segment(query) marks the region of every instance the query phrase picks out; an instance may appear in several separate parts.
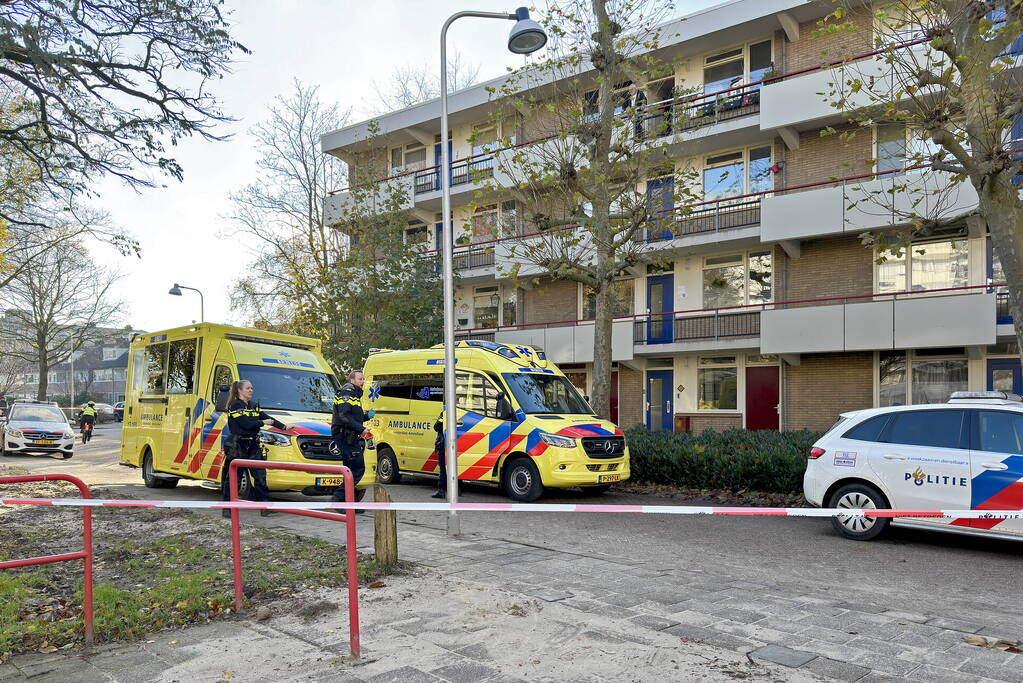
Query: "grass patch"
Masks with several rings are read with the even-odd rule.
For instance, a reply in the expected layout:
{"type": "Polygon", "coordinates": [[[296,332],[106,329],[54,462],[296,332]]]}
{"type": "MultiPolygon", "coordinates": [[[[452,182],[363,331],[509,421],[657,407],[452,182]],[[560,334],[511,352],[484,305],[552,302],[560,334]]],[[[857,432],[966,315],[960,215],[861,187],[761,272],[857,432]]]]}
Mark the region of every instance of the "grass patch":
{"type": "MultiPolygon", "coordinates": [[[[201,623],[231,615],[233,605],[233,578],[229,530],[218,518],[177,510],[95,510],[94,608],[96,642],[140,638],[154,631],[201,623]]],[[[72,562],[0,572],[0,662],[13,654],[29,651],[50,652],[83,643],[82,562],[72,562]]],[[[281,598],[299,596],[306,590],[343,587],[346,583],[346,549],[330,543],[272,530],[242,526],[245,607],[281,598]]],[[[34,508],[5,513],[0,527],[0,556],[25,557],[58,553],[80,547],[81,517],[72,511],[34,508]]],[[[370,556],[358,555],[359,582],[372,582],[386,573],[370,556]]]]}

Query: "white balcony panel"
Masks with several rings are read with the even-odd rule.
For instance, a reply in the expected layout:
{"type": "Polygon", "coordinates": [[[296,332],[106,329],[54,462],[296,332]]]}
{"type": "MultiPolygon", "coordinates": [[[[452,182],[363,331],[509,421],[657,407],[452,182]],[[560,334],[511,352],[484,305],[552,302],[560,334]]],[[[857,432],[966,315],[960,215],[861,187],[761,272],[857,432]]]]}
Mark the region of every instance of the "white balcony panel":
{"type": "Polygon", "coordinates": [[[914,215],[932,219],[953,217],[975,209],[978,200],[976,192],[969,183],[954,183],[946,172],[925,171],[884,176],[873,180],[851,181],[841,185],[765,197],[761,204],[761,239],[765,242],[839,234],[857,235],[863,232],[908,223],[914,215]]]}
{"type": "Polygon", "coordinates": [[[760,126],[762,130],[769,130],[833,117],[840,113],[822,94],[830,91],[830,83],[835,82],[836,75],[828,69],[809,73],[765,85],[761,90],[760,126]]]}
{"type": "MultiPolygon", "coordinates": [[[[526,328],[518,330],[499,330],[495,336],[495,341],[499,343],[537,346],[543,348],[549,359],[558,364],[565,363],[592,363],[593,359],[594,327],[592,323],[545,328],[526,328]]],[[[613,324],[612,333],[612,361],[633,360],[632,321],[621,321],[613,324]]]]}
{"type": "Polygon", "coordinates": [[[894,347],[894,308],[892,300],[845,305],[845,351],[861,350],[888,349],[894,347]]]}
{"type": "Polygon", "coordinates": [[[374,215],[387,209],[400,210],[411,208],[414,203],[414,176],[410,174],[382,181],[377,187],[358,190],[354,193],[348,190],[330,195],[324,198],[324,219],[327,224],[333,224],[350,218],[357,215],[374,215]]]}
{"type": "Polygon", "coordinates": [[[908,298],[895,301],[829,305],[794,309],[768,310],[761,313],[761,348],[763,353],[799,353],[969,346],[993,344],[996,338],[995,297],[993,293],[970,294],[908,298]]]}
{"type": "Polygon", "coordinates": [[[938,296],[925,298],[900,300],[895,302],[895,348],[941,347],[952,346],[986,345],[995,343],[996,335],[995,296],[992,292],[958,296],[938,296]]]}
{"type": "Polygon", "coordinates": [[[768,242],[789,239],[802,239],[814,236],[841,233],[844,229],[844,209],[845,205],[842,187],[827,187],[819,189],[774,196],[764,198],[761,203],[761,241],[768,242]]]}
{"type": "Polygon", "coordinates": [[[761,352],[766,354],[773,353],[804,353],[837,351],[844,350],[844,328],[843,305],[762,311],[761,316],[761,352]]]}

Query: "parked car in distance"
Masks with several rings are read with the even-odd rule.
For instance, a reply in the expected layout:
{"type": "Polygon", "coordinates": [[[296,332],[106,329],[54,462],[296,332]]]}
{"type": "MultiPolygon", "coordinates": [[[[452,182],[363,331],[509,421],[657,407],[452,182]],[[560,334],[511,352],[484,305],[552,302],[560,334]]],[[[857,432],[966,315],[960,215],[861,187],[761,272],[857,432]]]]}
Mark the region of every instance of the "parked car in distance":
{"type": "Polygon", "coordinates": [[[65,415],[56,403],[36,401],[13,401],[3,422],[3,430],[0,436],[0,455],[8,456],[16,453],[43,454],[58,453],[65,459],[72,458],[75,435],[65,415]]]}
{"type": "MultiPolygon", "coordinates": [[[[114,406],[110,404],[97,402],[94,406],[97,412],[96,419],[96,423],[110,422],[116,420],[116,416],[114,406]]],[[[80,424],[81,411],[82,407],[80,406],[75,409],[75,421],[80,424]]]]}
{"type": "Polygon", "coordinates": [[[122,401],[114,404],[113,409],[116,421],[119,422],[123,422],[124,406],[124,402],[122,401]]]}
{"type": "MultiPolygon", "coordinates": [[[[811,504],[830,508],[940,510],[1020,510],[1023,506],[1019,493],[1023,476],[1023,397],[1001,391],[987,392],[955,392],[945,404],[893,406],[845,413],[810,450],[804,478],[804,495],[811,504]]],[[[888,524],[965,534],[1023,540],[1023,519],[991,519],[898,517],[892,519],[840,515],[831,519],[835,529],[843,536],[857,540],[872,540],[884,532],[888,524]]]]}

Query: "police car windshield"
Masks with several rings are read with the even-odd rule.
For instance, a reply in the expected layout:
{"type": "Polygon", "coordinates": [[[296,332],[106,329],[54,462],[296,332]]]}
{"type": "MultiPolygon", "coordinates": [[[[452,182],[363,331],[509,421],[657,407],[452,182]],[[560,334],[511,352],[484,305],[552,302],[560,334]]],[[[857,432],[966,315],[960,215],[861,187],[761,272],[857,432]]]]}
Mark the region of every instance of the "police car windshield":
{"type": "Polygon", "coordinates": [[[564,376],[530,373],[503,373],[503,377],[514,395],[521,409],[528,414],[584,414],[591,415],[592,411],[571,383],[564,376]]]}
{"type": "Polygon", "coordinates": [[[240,379],[251,381],[254,387],[253,401],[259,404],[262,409],[324,413],[331,413],[334,396],[338,387],[336,379],[332,376],[324,373],[294,369],[247,365],[238,365],[240,379]]]}
{"type": "Polygon", "coordinates": [[[54,422],[66,422],[66,418],[59,408],[52,406],[30,405],[17,405],[12,408],[10,415],[10,421],[54,422]]]}

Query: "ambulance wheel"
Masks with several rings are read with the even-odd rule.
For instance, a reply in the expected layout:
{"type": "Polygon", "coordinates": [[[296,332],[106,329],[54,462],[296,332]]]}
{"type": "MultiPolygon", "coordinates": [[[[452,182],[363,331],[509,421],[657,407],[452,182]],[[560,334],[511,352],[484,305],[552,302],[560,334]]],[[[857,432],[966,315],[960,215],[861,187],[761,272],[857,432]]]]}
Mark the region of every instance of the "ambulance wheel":
{"type": "Polygon", "coordinates": [[[506,464],[502,471],[501,481],[503,490],[508,497],[516,502],[532,502],[541,496],[544,488],[538,471],[531,459],[524,457],[519,457],[506,464]]]}
{"type": "Polygon", "coordinates": [[[142,473],[144,484],[147,488],[165,488],[167,480],[155,476],[155,471],[153,467],[151,451],[147,449],[143,457],[142,473]]]}
{"type": "MultiPolygon", "coordinates": [[[[831,496],[827,504],[832,508],[869,509],[882,509],[891,507],[883,494],[872,486],[862,483],[852,483],[841,487],[831,496]]],[[[832,518],[832,525],[837,532],[846,538],[863,541],[873,540],[886,530],[890,522],[890,518],[874,518],[849,515],[845,516],[840,515],[832,518]]]]}
{"type": "Polygon", "coordinates": [[[612,484],[599,484],[601,485],[584,486],[580,487],[584,493],[591,495],[602,495],[612,488],[612,484]]]}
{"type": "Polygon", "coordinates": [[[378,482],[382,484],[398,484],[401,480],[401,474],[396,457],[392,449],[384,447],[378,450],[376,473],[378,482]]]}

